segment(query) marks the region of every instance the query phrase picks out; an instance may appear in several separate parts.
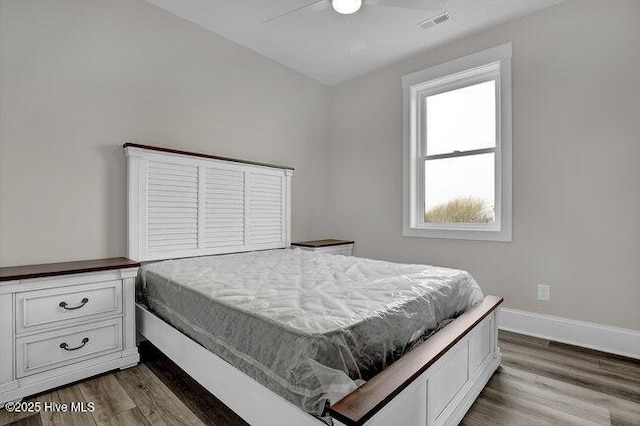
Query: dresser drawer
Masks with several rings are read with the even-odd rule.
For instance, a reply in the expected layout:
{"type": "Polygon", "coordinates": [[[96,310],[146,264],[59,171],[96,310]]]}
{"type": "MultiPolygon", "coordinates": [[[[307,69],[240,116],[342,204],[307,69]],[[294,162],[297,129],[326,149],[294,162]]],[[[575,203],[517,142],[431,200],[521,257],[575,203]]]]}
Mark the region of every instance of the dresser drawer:
{"type": "Polygon", "coordinates": [[[308,251],[312,251],[317,253],[328,254],[332,254],[348,256],[352,256],[353,252],[353,244],[343,244],[339,245],[333,245],[329,246],[315,247],[293,246],[291,247],[297,248],[308,251]]]}
{"type": "Polygon", "coordinates": [[[92,358],[122,349],[122,318],[113,319],[51,332],[40,333],[16,339],[16,374],[18,378],[37,373],[43,371],[92,358]]]}
{"type": "Polygon", "coordinates": [[[348,256],[352,255],[353,248],[353,244],[344,244],[346,245],[341,245],[325,247],[316,249],[315,251],[321,253],[340,255],[348,256]]]}
{"type": "Polygon", "coordinates": [[[79,322],[84,322],[106,316],[122,314],[122,280],[113,280],[96,283],[61,287],[20,293],[16,293],[16,333],[20,334],[25,332],[42,330],[46,328],[52,328],[62,325],[68,325],[79,322]]]}

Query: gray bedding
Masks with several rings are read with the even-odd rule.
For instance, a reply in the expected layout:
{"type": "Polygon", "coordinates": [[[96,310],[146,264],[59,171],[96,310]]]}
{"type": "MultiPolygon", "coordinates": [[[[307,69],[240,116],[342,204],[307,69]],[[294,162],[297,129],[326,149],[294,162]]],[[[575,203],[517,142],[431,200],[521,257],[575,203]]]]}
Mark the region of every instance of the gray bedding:
{"type": "Polygon", "coordinates": [[[483,295],[473,278],[464,271],[420,265],[410,265],[304,251],[284,249],[276,250],[173,260],[144,265],[139,271],[138,298],[154,313],[240,370],[304,410],[326,421],[326,408],[389,365],[444,324],[481,300],[483,295]]]}

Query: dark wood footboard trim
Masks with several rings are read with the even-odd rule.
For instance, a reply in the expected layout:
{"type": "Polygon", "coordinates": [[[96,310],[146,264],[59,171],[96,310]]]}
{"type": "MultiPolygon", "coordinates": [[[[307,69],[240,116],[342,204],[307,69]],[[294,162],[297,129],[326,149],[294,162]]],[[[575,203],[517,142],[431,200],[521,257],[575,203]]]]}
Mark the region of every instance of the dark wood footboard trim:
{"type": "Polygon", "coordinates": [[[463,314],[434,335],[360,387],[330,407],[330,415],[335,419],[349,426],[361,426],[379,411],[404,389],[415,380],[502,303],[503,298],[495,296],[486,296],[483,301],[463,314]]]}

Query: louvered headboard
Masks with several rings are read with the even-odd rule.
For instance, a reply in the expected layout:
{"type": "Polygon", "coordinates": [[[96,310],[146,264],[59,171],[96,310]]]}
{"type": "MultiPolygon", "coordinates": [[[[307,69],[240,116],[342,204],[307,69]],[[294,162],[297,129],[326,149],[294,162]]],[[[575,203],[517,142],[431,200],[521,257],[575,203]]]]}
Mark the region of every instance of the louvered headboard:
{"type": "Polygon", "coordinates": [[[128,258],[140,261],[156,260],[289,247],[290,243],[290,187],[293,168],[251,162],[163,148],[128,143],[124,145],[127,158],[128,188],[128,258]]]}

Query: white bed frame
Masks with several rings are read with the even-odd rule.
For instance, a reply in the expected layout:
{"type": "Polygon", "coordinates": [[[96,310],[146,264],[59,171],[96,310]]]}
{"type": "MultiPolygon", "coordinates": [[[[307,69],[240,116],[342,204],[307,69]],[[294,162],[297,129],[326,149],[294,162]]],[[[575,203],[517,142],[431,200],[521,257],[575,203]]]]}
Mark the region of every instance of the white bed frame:
{"type": "MultiPolygon", "coordinates": [[[[126,144],[128,171],[128,257],[142,261],[290,247],[290,189],[292,169],[141,145],[126,144]]],[[[381,373],[331,407],[330,413],[337,426],[379,426],[393,424],[408,426],[443,425],[458,424],[500,363],[500,355],[497,345],[497,308],[502,298],[487,296],[482,303],[457,319],[381,373]]],[[[252,425],[321,426],[322,422],[308,414],[238,370],[138,304],[136,308],[137,331],[219,399],[252,425]]]]}

